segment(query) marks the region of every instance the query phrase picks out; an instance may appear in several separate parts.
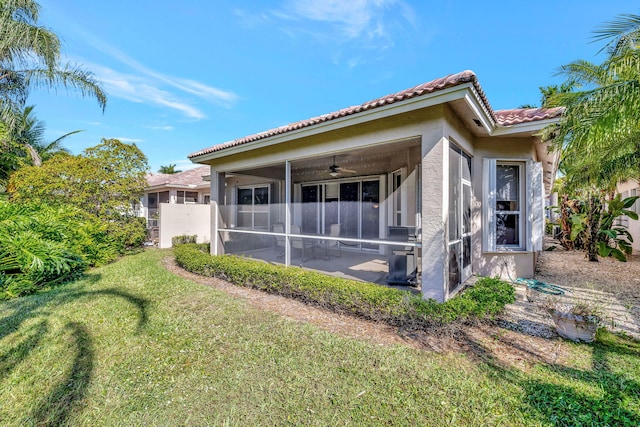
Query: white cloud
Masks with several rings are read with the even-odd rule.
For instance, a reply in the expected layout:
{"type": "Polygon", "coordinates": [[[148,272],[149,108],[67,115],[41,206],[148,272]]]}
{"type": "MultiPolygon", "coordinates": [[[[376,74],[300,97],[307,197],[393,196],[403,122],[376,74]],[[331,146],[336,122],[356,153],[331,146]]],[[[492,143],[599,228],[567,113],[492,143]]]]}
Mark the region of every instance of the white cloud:
{"type": "Polygon", "coordinates": [[[282,0],[277,8],[268,11],[268,15],[263,11],[255,11],[235,10],[241,23],[249,27],[266,26],[270,28],[277,27],[280,32],[293,41],[302,40],[306,43],[311,41],[322,46],[317,51],[322,52],[323,47],[328,50],[327,56],[337,65],[342,64],[350,69],[385,59],[383,54],[372,55],[371,52],[383,52],[394,46],[398,37],[407,37],[408,29],[417,29],[417,14],[405,0],[282,0]]]}
{"type": "Polygon", "coordinates": [[[140,143],[145,141],[142,139],[131,138],[123,137],[116,137],[115,139],[125,143],[140,143]]]}
{"type": "Polygon", "coordinates": [[[239,98],[235,93],[206,85],[206,84],[192,80],[165,75],[150,69],[114,47],[94,38],[90,37],[88,40],[90,44],[112,57],[116,59],[142,74],[157,81],[199,97],[222,105],[228,107],[239,98]]]}
{"type": "Polygon", "coordinates": [[[353,40],[357,39],[366,40],[385,39],[391,37],[389,30],[390,24],[400,20],[415,25],[415,14],[409,5],[401,0],[353,0],[349,1],[339,0],[287,0],[284,6],[286,12],[280,11],[272,12],[274,16],[287,21],[294,19],[305,21],[313,21],[334,26],[338,31],[337,36],[353,40]]]}
{"type": "MultiPolygon", "coordinates": [[[[170,108],[179,111],[188,117],[197,120],[206,118],[205,114],[195,106],[195,97],[229,109],[240,98],[233,92],[211,86],[201,82],[190,79],[162,74],[147,67],[118,49],[81,30],[78,30],[89,45],[128,67],[130,71],[124,72],[98,65],[91,65],[91,69],[99,80],[103,82],[106,91],[109,95],[140,103],[150,103],[157,106],[170,108]]],[[[86,61],[82,60],[78,62],[88,65],[86,61]]]]}
{"type": "Polygon", "coordinates": [[[162,126],[148,126],[148,128],[154,130],[169,131],[173,131],[174,129],[174,127],[169,125],[164,125],[162,126]]]}
{"type": "Polygon", "coordinates": [[[90,66],[98,79],[104,84],[106,92],[113,96],[139,103],[150,103],[157,106],[166,107],[179,111],[189,118],[200,120],[206,117],[204,113],[194,106],[180,99],[174,94],[166,90],[159,88],[156,81],[145,77],[131,74],[121,73],[106,67],[95,65],[90,66]]]}
{"type": "Polygon", "coordinates": [[[197,164],[192,162],[188,160],[181,159],[179,160],[174,160],[169,162],[169,164],[176,164],[176,169],[182,170],[183,171],[203,166],[202,164],[197,164]]]}

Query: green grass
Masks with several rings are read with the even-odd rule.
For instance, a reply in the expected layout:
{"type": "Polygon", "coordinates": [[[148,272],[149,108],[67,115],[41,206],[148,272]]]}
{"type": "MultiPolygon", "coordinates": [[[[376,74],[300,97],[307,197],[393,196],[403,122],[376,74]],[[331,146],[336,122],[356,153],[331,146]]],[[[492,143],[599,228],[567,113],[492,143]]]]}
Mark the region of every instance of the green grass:
{"type": "MultiPolygon", "coordinates": [[[[423,425],[427,426],[542,425],[638,425],[640,421],[640,343],[604,333],[594,345],[569,345],[570,363],[554,365],[540,364],[524,371],[494,364],[488,349],[483,358],[419,351],[403,346],[387,347],[331,334],[315,327],[252,308],[245,301],[178,277],[163,269],[160,262],[170,252],[148,251],[92,271],[85,279],[45,293],[0,303],[0,425],[323,425],[423,425]]],[[[472,342],[481,351],[484,345],[472,342]]]]}

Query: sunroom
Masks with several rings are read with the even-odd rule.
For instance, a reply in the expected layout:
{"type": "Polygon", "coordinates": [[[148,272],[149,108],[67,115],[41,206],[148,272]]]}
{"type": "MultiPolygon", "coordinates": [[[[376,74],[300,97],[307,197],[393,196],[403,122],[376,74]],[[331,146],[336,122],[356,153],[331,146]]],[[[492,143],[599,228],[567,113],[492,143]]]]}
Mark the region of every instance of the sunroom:
{"type": "Polygon", "coordinates": [[[424,297],[443,301],[455,294],[472,274],[532,275],[543,216],[544,184],[549,185],[556,162],[536,135],[543,127],[557,120],[558,110],[526,110],[492,111],[473,73],[465,71],[366,103],[222,144],[189,155],[192,161],[211,166],[211,250],[213,254],[236,254],[269,262],[318,270],[333,275],[374,282],[387,286],[402,286],[422,293],[424,297]]]}

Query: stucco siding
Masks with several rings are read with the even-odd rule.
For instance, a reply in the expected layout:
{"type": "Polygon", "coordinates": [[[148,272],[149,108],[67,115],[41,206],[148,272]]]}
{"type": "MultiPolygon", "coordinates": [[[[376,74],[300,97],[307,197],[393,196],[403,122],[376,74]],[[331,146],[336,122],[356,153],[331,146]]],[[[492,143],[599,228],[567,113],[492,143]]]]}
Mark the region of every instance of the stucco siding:
{"type": "MultiPolygon", "coordinates": [[[[533,145],[534,138],[496,137],[494,138],[478,138],[474,145],[474,155],[472,164],[473,172],[473,186],[474,208],[472,213],[473,233],[472,239],[473,255],[473,273],[483,276],[499,276],[504,279],[520,277],[532,277],[535,271],[535,256],[534,252],[520,251],[488,252],[483,246],[483,235],[486,218],[483,222],[483,212],[482,205],[485,199],[482,182],[483,178],[483,158],[494,158],[502,160],[518,160],[523,161],[534,160],[536,155],[533,145]]],[[[526,206],[523,206],[523,218],[527,218],[526,206]]],[[[530,190],[525,187],[525,195],[530,190]]],[[[525,235],[526,240],[531,236],[525,235]]]]}
{"type": "MultiPolygon", "coordinates": [[[[628,228],[628,231],[631,233],[633,240],[632,246],[635,252],[640,251],[640,220],[635,220],[628,218],[625,222],[628,228]]],[[[627,196],[631,196],[630,191],[636,189],[637,194],[636,195],[640,196],[640,184],[635,180],[630,180],[623,183],[618,184],[616,191],[621,194],[625,192],[627,196]]],[[[634,207],[639,211],[638,206],[640,206],[640,199],[634,207]]]]}
{"type": "Polygon", "coordinates": [[[211,209],[209,205],[195,204],[178,204],[162,203],[159,208],[159,248],[169,248],[173,245],[171,241],[173,237],[181,235],[196,235],[199,243],[209,242],[210,236],[210,225],[211,209]]]}

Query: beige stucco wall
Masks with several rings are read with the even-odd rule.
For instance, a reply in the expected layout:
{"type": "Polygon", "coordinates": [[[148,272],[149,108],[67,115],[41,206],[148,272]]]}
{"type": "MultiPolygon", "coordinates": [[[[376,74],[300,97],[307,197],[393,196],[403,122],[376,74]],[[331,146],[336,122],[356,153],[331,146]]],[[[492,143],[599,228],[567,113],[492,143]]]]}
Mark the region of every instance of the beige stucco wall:
{"type": "MultiPolygon", "coordinates": [[[[535,266],[535,253],[522,251],[514,252],[485,253],[482,246],[483,158],[497,158],[507,160],[535,160],[534,138],[498,137],[475,138],[447,105],[437,105],[426,109],[416,110],[403,114],[289,141],[270,146],[261,146],[259,142],[251,145],[254,149],[211,160],[212,173],[245,170],[318,156],[363,148],[373,148],[377,145],[412,139],[421,141],[420,148],[393,159],[391,169],[407,167],[407,193],[411,204],[418,196],[423,214],[405,222],[410,225],[418,221],[421,229],[423,293],[425,297],[441,301],[447,298],[448,266],[447,250],[448,246],[448,178],[449,144],[454,143],[472,156],[472,190],[473,194],[472,213],[472,243],[473,273],[488,276],[500,275],[504,278],[533,276],[535,266]],[[416,189],[419,174],[422,183],[421,188],[416,189]]],[[[241,181],[233,182],[234,178],[229,176],[226,190],[227,204],[235,186],[242,185],[241,181]]]]}
{"type": "MultiPolygon", "coordinates": [[[[482,214],[483,192],[482,183],[484,158],[496,158],[502,160],[535,160],[535,152],[533,146],[534,138],[496,137],[494,138],[477,138],[474,144],[474,157],[472,163],[474,177],[473,182],[474,209],[472,213],[473,217],[474,231],[472,240],[473,252],[473,270],[475,274],[486,276],[499,276],[504,279],[520,277],[532,277],[535,271],[535,252],[515,251],[491,253],[485,251],[482,245],[482,214]]],[[[526,204],[523,208],[523,217],[527,218],[526,204]]]]}
{"type": "MultiPolygon", "coordinates": [[[[640,251],[640,220],[634,220],[629,218],[627,222],[628,226],[628,230],[631,234],[633,238],[632,246],[635,252],[640,251]]],[[[635,180],[630,180],[623,183],[618,184],[617,189],[618,193],[628,192],[633,189],[636,189],[637,193],[636,195],[640,196],[640,184],[635,180]]],[[[640,200],[636,202],[636,203],[640,203],[640,200]]],[[[632,194],[628,194],[629,197],[632,194]]]]}
{"type": "Polygon", "coordinates": [[[159,205],[159,248],[168,248],[172,246],[171,240],[174,236],[183,235],[197,235],[199,243],[209,242],[210,236],[210,222],[211,210],[209,205],[197,204],[178,204],[164,203],[159,205]]]}

